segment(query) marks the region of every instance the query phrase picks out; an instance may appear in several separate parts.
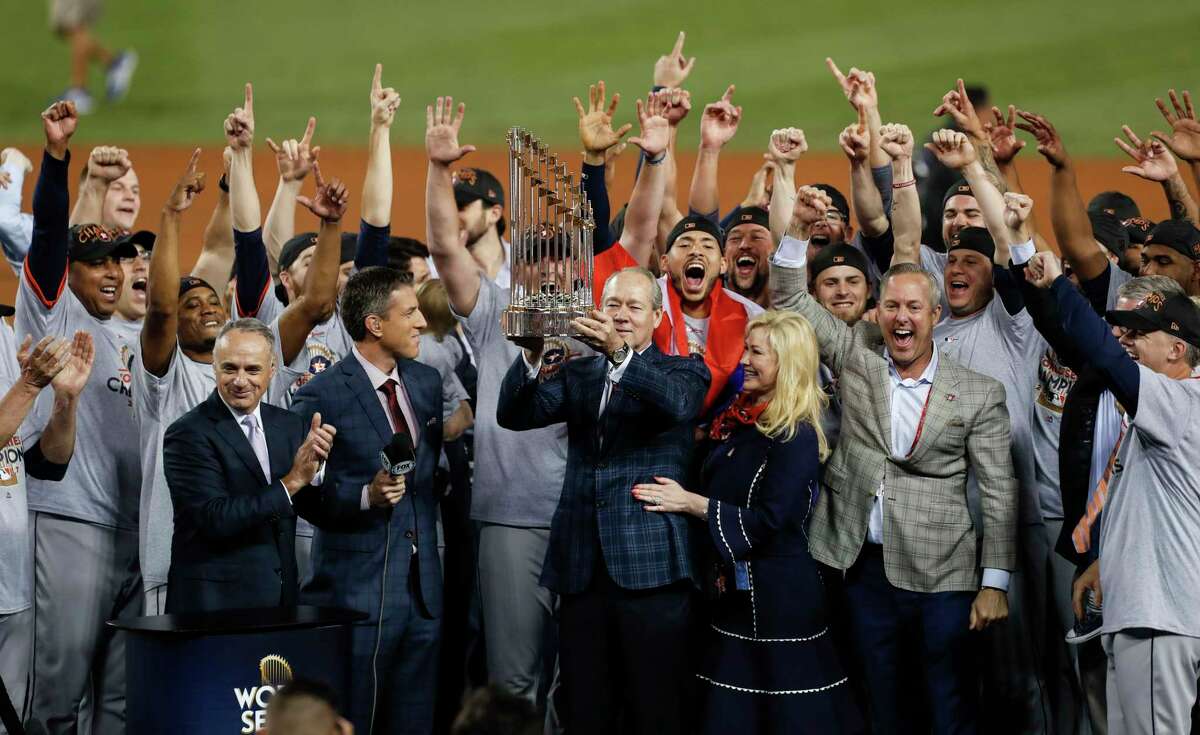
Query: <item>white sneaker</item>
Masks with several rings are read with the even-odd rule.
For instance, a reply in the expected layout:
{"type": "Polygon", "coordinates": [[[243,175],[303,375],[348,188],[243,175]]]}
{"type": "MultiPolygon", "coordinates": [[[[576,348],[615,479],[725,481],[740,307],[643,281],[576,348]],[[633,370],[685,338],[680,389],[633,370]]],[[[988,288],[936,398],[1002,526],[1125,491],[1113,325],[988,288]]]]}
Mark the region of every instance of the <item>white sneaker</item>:
{"type": "Polygon", "coordinates": [[[130,49],[121,52],[109,66],[106,76],[106,93],[108,102],[116,102],[124,98],[128,92],[138,63],[138,56],[136,51],[130,49]]]}
{"type": "Polygon", "coordinates": [[[74,103],[78,114],[83,115],[87,115],[94,111],[95,105],[94,99],[86,89],[80,88],[69,88],[54,101],[68,101],[74,103]]]}

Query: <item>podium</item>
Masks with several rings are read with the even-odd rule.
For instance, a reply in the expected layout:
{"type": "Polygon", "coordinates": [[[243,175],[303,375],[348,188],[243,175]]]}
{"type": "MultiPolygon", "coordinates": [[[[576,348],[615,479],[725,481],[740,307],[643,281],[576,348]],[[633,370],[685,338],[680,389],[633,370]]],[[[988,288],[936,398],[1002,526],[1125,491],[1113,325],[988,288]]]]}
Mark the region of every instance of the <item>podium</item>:
{"type": "Polygon", "coordinates": [[[274,693],[293,678],[317,679],[331,686],[343,703],[347,700],[350,665],[350,625],[369,617],[365,613],[337,608],[302,606],[290,608],[241,609],[206,613],[153,616],[108,621],[108,625],[126,632],[127,735],[169,732],[178,735],[213,735],[217,733],[253,733],[265,723],[266,707],[274,693]]]}

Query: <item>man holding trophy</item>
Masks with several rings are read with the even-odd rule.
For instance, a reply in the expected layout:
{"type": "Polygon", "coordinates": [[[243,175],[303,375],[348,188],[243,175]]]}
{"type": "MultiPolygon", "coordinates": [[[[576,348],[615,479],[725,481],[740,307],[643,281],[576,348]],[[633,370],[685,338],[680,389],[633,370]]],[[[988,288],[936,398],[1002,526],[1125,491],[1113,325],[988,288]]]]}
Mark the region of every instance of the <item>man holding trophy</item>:
{"type": "MultiPolygon", "coordinates": [[[[553,522],[540,583],[561,595],[559,642],[564,708],[559,713],[569,733],[630,733],[664,735],[682,732],[688,682],[687,635],[694,574],[690,557],[688,521],[682,515],[647,513],[631,493],[633,485],[663,477],[684,480],[691,454],[694,422],[702,407],[711,376],[703,361],[664,355],[653,343],[654,330],[663,318],[663,293],[652,273],[640,267],[621,270],[604,281],[599,310],[593,309],[590,208],[564,167],[530,135],[516,129],[510,133],[513,238],[512,301],[502,320],[506,336],[524,349],[510,367],[501,386],[496,417],[501,427],[517,432],[566,422],[569,437],[565,478],[553,522]],[[571,333],[600,354],[570,362],[549,377],[539,374],[546,339],[571,333]]],[[[665,150],[667,139],[645,121],[660,115],[661,100],[652,96],[646,109],[638,105],[644,136],[632,139],[653,160],[665,150]]]]}

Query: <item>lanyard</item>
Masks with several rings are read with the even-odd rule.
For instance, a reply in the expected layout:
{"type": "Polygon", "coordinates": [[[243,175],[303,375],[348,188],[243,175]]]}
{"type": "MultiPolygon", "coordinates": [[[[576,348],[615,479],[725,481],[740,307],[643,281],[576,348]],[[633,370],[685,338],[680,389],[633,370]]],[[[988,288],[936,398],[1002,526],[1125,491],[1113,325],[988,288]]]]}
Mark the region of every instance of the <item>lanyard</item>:
{"type": "Polygon", "coordinates": [[[924,402],[916,431],[911,445],[905,456],[906,458],[911,457],[916,448],[923,431],[923,427],[925,422],[929,405],[932,395],[933,385],[930,384],[928,392],[924,402]]]}

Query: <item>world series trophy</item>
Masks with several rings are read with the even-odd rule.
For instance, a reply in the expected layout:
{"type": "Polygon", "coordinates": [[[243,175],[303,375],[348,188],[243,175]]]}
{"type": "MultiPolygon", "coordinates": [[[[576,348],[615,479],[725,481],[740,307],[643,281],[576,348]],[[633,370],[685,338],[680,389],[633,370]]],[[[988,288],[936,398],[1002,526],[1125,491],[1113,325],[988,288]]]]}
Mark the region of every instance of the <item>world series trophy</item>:
{"type": "Polygon", "coordinates": [[[593,212],[584,192],[581,178],[578,184],[565,164],[529,131],[515,126],[508,131],[510,184],[509,219],[512,234],[510,306],[503,312],[501,326],[507,337],[566,337],[572,335],[571,319],[589,315],[593,307],[593,212]]]}

